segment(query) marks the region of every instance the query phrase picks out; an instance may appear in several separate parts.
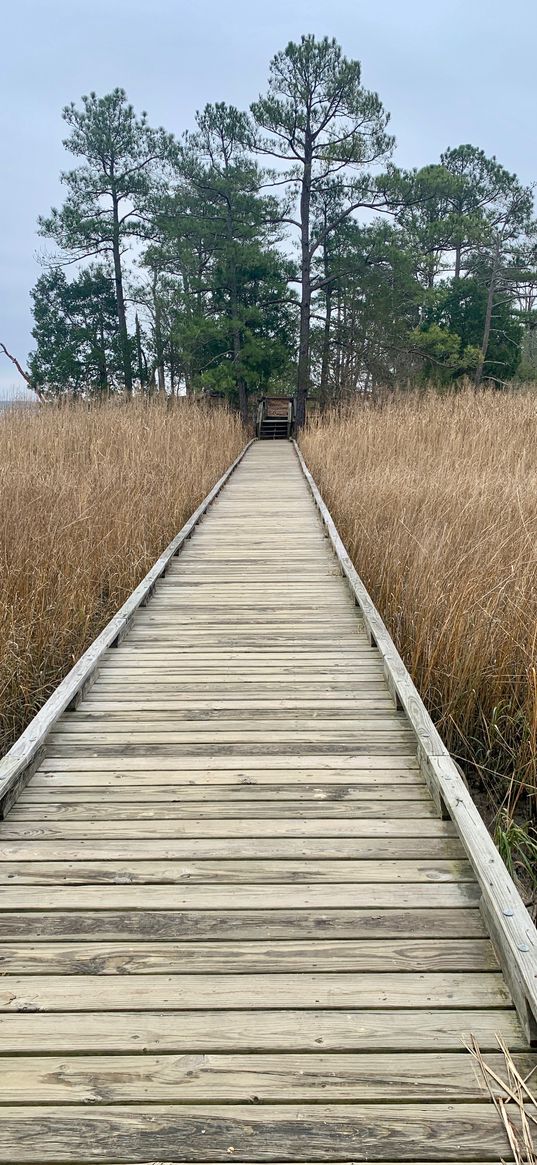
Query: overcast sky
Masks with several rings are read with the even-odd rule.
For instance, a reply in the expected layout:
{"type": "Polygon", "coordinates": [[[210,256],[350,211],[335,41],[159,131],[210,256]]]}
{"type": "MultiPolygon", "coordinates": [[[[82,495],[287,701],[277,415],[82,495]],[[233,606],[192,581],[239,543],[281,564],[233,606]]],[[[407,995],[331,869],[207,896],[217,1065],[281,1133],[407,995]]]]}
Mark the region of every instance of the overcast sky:
{"type": "MultiPolygon", "coordinates": [[[[24,363],[31,346],[30,290],[39,274],[36,218],[62,199],[59,172],[71,164],[61,145],[64,134],[61,107],[92,89],[101,95],[118,85],[124,87],[137,110],[147,109],[150,122],[177,133],[191,126],[195,110],[218,99],[244,108],[265,88],[269,61],[276,51],[306,32],[337,37],[346,55],[361,60],[365,87],[376,90],[392,116],[391,127],[397,138],[396,162],[406,167],[434,162],[444,148],[470,142],[493,154],[525,182],[537,180],[536,135],[536,83],[537,0],[392,0],[11,0],[3,5],[0,69],[0,338],[24,363]]],[[[8,362],[0,356],[0,396],[18,381],[8,362]]]]}

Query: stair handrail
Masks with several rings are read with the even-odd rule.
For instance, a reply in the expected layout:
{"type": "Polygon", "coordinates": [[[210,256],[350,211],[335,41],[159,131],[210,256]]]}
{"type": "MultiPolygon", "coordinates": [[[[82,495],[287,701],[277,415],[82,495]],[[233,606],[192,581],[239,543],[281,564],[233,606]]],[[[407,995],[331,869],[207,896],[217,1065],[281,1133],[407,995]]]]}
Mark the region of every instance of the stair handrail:
{"type": "Polygon", "coordinates": [[[258,438],[261,436],[261,432],[265,411],[265,400],[263,397],[258,403],[256,423],[256,435],[258,438]]]}

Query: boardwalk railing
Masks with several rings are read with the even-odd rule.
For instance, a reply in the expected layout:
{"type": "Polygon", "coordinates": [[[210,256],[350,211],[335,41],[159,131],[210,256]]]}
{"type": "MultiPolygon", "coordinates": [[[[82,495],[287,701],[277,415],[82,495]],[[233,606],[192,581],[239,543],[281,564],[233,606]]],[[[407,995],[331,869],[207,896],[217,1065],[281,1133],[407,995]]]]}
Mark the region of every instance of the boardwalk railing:
{"type": "Polygon", "coordinates": [[[454,822],[474,871],[482,892],[481,909],[527,1037],[532,1042],[537,1042],[537,931],[461,776],[438,732],[364,584],[358,574],[337,531],[336,526],[295,442],[296,453],[330,541],[362,615],[369,641],[380,653],[388,686],[396,705],[404,710],[416,736],[420,765],[440,816],[449,817],[454,822]]]}
{"type": "Polygon", "coordinates": [[[40,761],[47,736],[62,714],[70,707],[75,707],[93,682],[100,662],[108,649],[117,646],[128,632],[134,615],[138,608],[147,604],[159,579],[163,577],[170,562],[179,552],[244,456],[253,441],[250,441],[214,486],[125,602],[64,678],[12,747],[0,761],[0,819],[5,817],[40,761]]]}

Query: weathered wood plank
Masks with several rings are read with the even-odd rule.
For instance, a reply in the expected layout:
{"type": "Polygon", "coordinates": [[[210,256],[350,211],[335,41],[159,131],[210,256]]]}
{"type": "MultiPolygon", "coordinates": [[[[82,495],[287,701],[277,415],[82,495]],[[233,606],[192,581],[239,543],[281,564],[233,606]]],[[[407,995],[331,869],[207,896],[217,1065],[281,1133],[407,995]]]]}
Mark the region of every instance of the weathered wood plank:
{"type": "Polygon", "coordinates": [[[3,839],[0,851],[0,866],[5,862],[91,861],[96,862],[150,860],[168,861],[242,859],[300,861],[334,861],[357,860],[368,861],[371,865],[384,860],[459,860],[466,855],[457,837],[422,837],[415,838],[266,838],[160,839],[79,839],[75,841],[43,839],[23,841],[3,839]]]}
{"type": "MultiPolygon", "coordinates": [[[[125,756],[122,763],[115,758],[110,759],[89,757],[83,754],[77,755],[75,766],[71,758],[45,755],[39,767],[40,773],[74,770],[81,772],[88,771],[123,771],[136,772],[173,770],[174,772],[203,770],[203,780],[210,779],[211,773],[228,770],[241,771],[244,776],[251,775],[255,778],[256,770],[270,770],[274,781],[274,770],[292,772],[294,781],[300,771],[337,770],[339,775],[354,771],[385,769],[415,771],[419,769],[415,755],[388,754],[384,751],[378,754],[353,752],[350,756],[336,752],[306,754],[274,753],[242,754],[238,763],[235,755],[220,755],[211,764],[206,757],[155,756],[153,748],[147,757],[125,756]]],[[[328,773],[322,780],[330,780],[328,773]]]]}
{"type": "Polygon", "coordinates": [[[434,818],[434,807],[420,789],[410,789],[405,800],[384,798],[355,800],[349,804],[335,800],[322,802],[322,809],[317,801],[280,802],[276,801],[244,801],[239,805],[222,801],[207,801],[201,807],[199,803],[181,803],[179,799],[156,803],[116,801],[104,804],[97,801],[79,804],[53,800],[49,804],[19,803],[10,814],[9,822],[37,820],[41,822],[113,820],[117,821],[174,820],[200,820],[203,814],[203,821],[237,819],[245,823],[251,819],[256,820],[299,818],[304,821],[311,819],[318,820],[321,810],[324,819],[348,821],[372,818],[378,821],[397,818],[427,819],[434,818]]]}
{"type": "Polygon", "coordinates": [[[44,840],[30,841],[2,841],[0,852],[0,868],[3,862],[23,862],[86,861],[95,862],[118,861],[186,861],[253,859],[257,861],[362,861],[371,864],[383,861],[443,861],[464,859],[466,855],[458,838],[443,838],[438,838],[197,838],[190,840],[150,839],[136,838],[130,839],[61,841],[44,840]]]}
{"type": "Polygon", "coordinates": [[[376,818],[258,819],[239,818],[221,821],[204,819],[184,820],[179,819],[132,821],[129,828],[124,821],[111,820],[59,822],[51,821],[41,824],[31,821],[7,820],[2,835],[8,839],[87,839],[157,838],[178,839],[182,838],[243,837],[254,838],[309,837],[406,838],[456,836],[446,832],[446,825],[433,817],[394,818],[382,820],[376,818]]]}
{"type": "MultiPolygon", "coordinates": [[[[118,770],[99,767],[79,767],[74,763],[69,766],[62,763],[45,768],[45,762],[31,780],[30,791],[38,788],[75,786],[79,788],[133,786],[143,780],[144,787],[171,785],[182,790],[190,785],[196,789],[239,786],[246,789],[277,784],[279,788],[287,786],[307,785],[313,782],[328,786],[347,784],[351,787],[378,782],[396,783],[403,782],[421,783],[423,777],[416,762],[375,764],[377,758],[372,758],[369,764],[360,765],[360,757],[353,768],[334,765],[324,767],[290,766],[285,770],[272,766],[272,758],[266,761],[267,768],[240,764],[228,765],[227,758],[210,768],[203,765],[196,767],[165,765],[161,768],[143,767],[142,777],[137,761],[118,770]]],[[[191,764],[198,765],[195,758],[191,764]]]]}
{"type": "Polygon", "coordinates": [[[408,909],[414,906],[443,909],[477,905],[481,896],[476,881],[469,882],[423,883],[375,883],[353,884],[343,883],[280,885],[201,885],[159,886],[137,885],[76,886],[6,887],[2,892],[2,910],[118,910],[167,910],[179,909],[264,910],[276,907],[298,910],[370,907],[408,909]]]}
{"type": "Polygon", "coordinates": [[[0,912],[0,937],[6,941],[29,941],[36,942],[58,940],[124,941],[129,942],[148,939],[162,941],[236,940],[309,939],[379,939],[390,941],[395,938],[427,939],[483,937],[486,933],[479,909],[466,907],[441,910],[432,907],[334,908],[324,911],[272,908],[265,910],[162,909],[142,910],[86,909],[82,911],[55,909],[49,912],[34,905],[32,909],[0,912]]]}
{"type": "Polygon", "coordinates": [[[219,858],[176,863],[168,859],[160,861],[96,861],[92,863],[81,861],[62,862],[50,861],[0,862],[0,885],[49,885],[149,884],[244,883],[344,883],[400,883],[473,882],[475,877],[468,861],[387,861],[313,862],[301,859],[295,861],[250,859],[239,861],[219,858]]]}
{"type": "MultiPolygon", "coordinates": [[[[294,734],[311,733],[315,734],[327,732],[340,734],[399,733],[405,728],[405,722],[395,715],[383,717],[324,718],[318,714],[310,719],[285,719],[282,723],[279,717],[242,717],[236,720],[221,717],[210,719],[204,716],[197,718],[179,718],[172,715],[158,717],[144,715],[144,731],[169,733],[171,731],[191,734],[200,731],[198,724],[202,721],[204,734],[236,733],[240,734],[260,731],[260,719],[272,737],[279,724],[279,730],[294,734]]],[[[72,734],[83,737],[98,731],[102,736],[103,728],[107,732],[131,734],[140,728],[140,714],[136,713],[111,716],[106,713],[98,717],[75,712],[59,722],[58,729],[63,735],[72,734]]]]}
{"type": "Polygon", "coordinates": [[[342,731],[336,726],[330,729],[316,728],[292,731],[275,729],[271,726],[230,730],[221,727],[214,732],[210,724],[205,728],[191,729],[153,728],[149,726],[125,729],[111,725],[94,733],[78,732],[76,726],[71,726],[68,731],[61,728],[49,735],[49,754],[76,755],[77,749],[84,753],[110,748],[118,749],[135,747],[150,752],[162,747],[178,745],[181,752],[188,752],[189,746],[205,746],[215,751],[230,744],[241,748],[259,744],[272,748],[277,744],[286,743],[295,747],[302,743],[311,749],[317,744],[322,748],[331,742],[349,752],[355,747],[359,749],[367,745],[387,751],[393,749],[415,755],[411,733],[395,724],[390,727],[367,728],[342,731]]]}
{"type": "Polygon", "coordinates": [[[433,940],[391,938],[389,942],[365,939],[351,941],[343,939],[246,941],[206,943],[201,940],[189,942],[84,942],[72,943],[48,942],[17,944],[3,943],[0,955],[0,973],[17,975],[40,974],[74,975],[99,974],[132,974],[237,973],[294,972],[304,966],[310,971],[387,971],[391,972],[444,971],[469,972],[498,970],[498,963],[489,939],[437,938],[433,940]]]}
{"type": "MultiPolygon", "coordinates": [[[[248,1103],[254,1098],[264,1104],[286,1101],[340,1102],[433,1101],[468,1102],[488,1100],[487,1089],[469,1054],[454,1053],[354,1054],[195,1054],[185,1055],[104,1056],[0,1058],[3,1100],[9,1104],[89,1104],[144,1103],[150,1095],[153,1103],[223,1102],[248,1103]]],[[[515,1054],[516,1069],[524,1077],[537,1068],[537,1054],[515,1054]]],[[[503,1055],[488,1056],[487,1065],[500,1076],[506,1072],[503,1055]]],[[[497,1093],[506,1097],[507,1093],[499,1087],[497,1093]]]]}
{"type": "MultiPolygon", "coordinates": [[[[234,784],[190,785],[151,784],[144,781],[143,789],[137,783],[114,782],[107,785],[106,802],[139,802],[142,797],[146,804],[160,802],[195,802],[201,804],[217,801],[240,805],[244,802],[298,802],[322,804],[326,802],[360,802],[364,800],[421,800],[430,797],[420,773],[405,773],[393,783],[393,775],[382,771],[372,775],[366,782],[356,778],[352,784],[293,784],[289,783],[257,785],[238,781],[234,784]]],[[[99,796],[97,788],[93,789],[89,781],[81,781],[73,774],[73,784],[69,785],[56,779],[37,782],[35,778],[18,799],[17,807],[34,805],[40,803],[51,805],[57,802],[83,805],[94,803],[99,796]]]]}
{"type": "MultiPolygon", "coordinates": [[[[489,1160],[477,1162],[472,1161],[472,1165],[504,1165],[503,1161],[493,1162],[489,1160]]],[[[149,1162],[135,1163],[131,1161],[127,1162],[122,1161],[121,1165],[155,1165],[154,1161],[149,1162]]],[[[173,1162],[159,1162],[159,1165],[190,1165],[186,1162],[179,1162],[175,1158],[173,1162]]],[[[112,1162],[99,1158],[101,1165],[119,1165],[116,1161],[112,1162]]],[[[450,1161],[452,1162],[437,1163],[437,1165],[462,1165],[464,1163],[450,1161]]],[[[41,1161],[25,1162],[25,1165],[42,1165],[41,1161]]],[[[241,1158],[241,1165],[257,1165],[257,1163],[251,1162],[244,1162],[241,1158]]],[[[287,1162],[271,1163],[271,1165],[289,1165],[288,1161],[287,1162]]],[[[310,1162],[306,1163],[301,1160],[301,1165],[316,1165],[316,1163],[310,1162]]],[[[340,1165],[354,1165],[354,1162],[341,1162],[340,1165]]],[[[414,1165],[427,1165],[427,1162],[414,1162],[414,1165]]],[[[395,1161],[388,1163],[383,1162],[383,1165],[396,1165],[395,1161]]],[[[80,1159],[75,1163],[71,1163],[71,1165],[81,1165],[80,1159]]],[[[217,1165],[217,1162],[207,1162],[207,1165],[217,1165]]],[[[15,1165],[15,1162],[8,1162],[7,1165],[15,1165]]],[[[464,1165],[469,1165],[466,1161],[464,1165]]]]}
{"type": "Polygon", "coordinates": [[[288,676],[283,680],[265,672],[263,679],[255,679],[244,673],[233,678],[220,674],[212,674],[212,678],[193,676],[186,669],[180,683],[164,680],[156,687],[143,677],[137,681],[134,672],[129,680],[120,682],[111,677],[101,680],[100,676],[93,681],[91,690],[96,699],[115,701],[161,700],[164,708],[168,701],[182,700],[189,703],[213,701],[217,708],[223,700],[246,701],[244,707],[256,707],[259,701],[273,700],[283,702],[304,699],[309,703],[330,699],[339,700],[387,699],[387,686],[381,677],[372,678],[365,684],[362,678],[345,679],[340,677],[328,680],[324,677],[308,677],[305,684],[303,676],[288,676]]]}
{"type": "MultiPolygon", "coordinates": [[[[145,762],[148,768],[157,767],[162,760],[177,761],[177,767],[181,767],[181,761],[198,758],[205,758],[207,767],[217,767],[218,758],[243,759],[247,757],[267,759],[281,755],[282,743],[257,743],[239,742],[221,743],[212,739],[202,744],[116,743],[72,743],[67,740],[51,743],[46,751],[50,761],[62,760],[77,764],[86,761],[116,762],[116,767],[121,767],[123,763],[137,758],[145,762]]],[[[323,754],[333,759],[339,757],[348,759],[358,756],[382,758],[384,762],[380,767],[406,760],[414,764],[416,753],[412,743],[380,741],[360,743],[328,742],[318,740],[310,744],[306,742],[286,743],[285,748],[291,758],[300,757],[304,762],[309,757],[318,757],[321,765],[323,754]]]]}
{"type": "Polygon", "coordinates": [[[78,720],[83,722],[98,719],[105,713],[107,718],[112,721],[143,712],[147,722],[170,715],[176,721],[215,721],[233,719],[278,720],[285,723],[301,714],[310,718],[329,714],[331,719],[339,723],[341,718],[351,717],[358,721],[365,717],[377,718],[392,710],[390,696],[356,696],[350,699],[325,697],[320,694],[309,700],[300,698],[247,700],[239,698],[204,700],[180,698],[161,699],[154,696],[141,697],[137,700],[99,697],[94,690],[75,714],[78,720]]]}
{"type": "MultiPolygon", "coordinates": [[[[250,1010],[272,1008],[409,1007],[413,1008],[472,1007],[477,1008],[510,1006],[511,1000],[502,975],[495,971],[469,974],[441,972],[405,973],[378,972],[372,975],[367,973],[295,974],[187,975],[157,975],[129,976],[128,1002],[130,1010],[192,1010],[198,1008],[231,1008],[244,1007],[250,1010]]],[[[124,1005],[125,985],[121,976],[12,976],[0,982],[0,1011],[52,1010],[57,1011],[118,1010],[124,1005]]]]}
{"type": "Polygon", "coordinates": [[[498,1052],[497,1033],[501,1036],[512,1051],[527,1051],[527,1044],[514,1009],[463,1009],[377,1010],[315,1009],[309,1011],[288,1009],[282,1010],[164,1011],[138,1011],[134,1020],[130,1011],[96,1012],[3,1013],[0,1028],[0,1051],[4,1054],[59,1052],[143,1052],[270,1051],[318,1052],[323,1051],[431,1052],[463,1051],[471,1035],[475,1036],[484,1052],[498,1052]]]}
{"type": "Polygon", "coordinates": [[[354,1161],[385,1161],[389,1157],[408,1162],[459,1158],[473,1160],[480,1157],[486,1144],[488,1157],[510,1158],[510,1149],[505,1130],[492,1104],[473,1103],[433,1104],[407,1104],[402,1114],[399,1104],[329,1106],[322,1104],[299,1108],[294,1105],[203,1106],[97,1107],[74,1105],[69,1108],[13,1106],[0,1110],[0,1162],[26,1162],[34,1160],[38,1144],[42,1162],[94,1161],[97,1155],[117,1161],[177,1160],[184,1157],[186,1161],[228,1160],[230,1147],[238,1160],[250,1159],[271,1162],[278,1156],[285,1160],[341,1161],[349,1158],[350,1144],[354,1161]]]}

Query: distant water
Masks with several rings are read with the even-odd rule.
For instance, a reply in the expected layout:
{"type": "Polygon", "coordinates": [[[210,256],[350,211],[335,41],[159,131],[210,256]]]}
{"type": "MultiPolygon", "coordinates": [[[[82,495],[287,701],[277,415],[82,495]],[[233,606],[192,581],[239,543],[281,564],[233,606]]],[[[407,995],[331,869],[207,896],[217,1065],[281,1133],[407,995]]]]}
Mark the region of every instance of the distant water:
{"type": "Polygon", "coordinates": [[[28,407],[32,408],[36,407],[36,402],[30,399],[18,397],[13,398],[0,398],[0,413],[5,410],[12,408],[28,407]]]}

